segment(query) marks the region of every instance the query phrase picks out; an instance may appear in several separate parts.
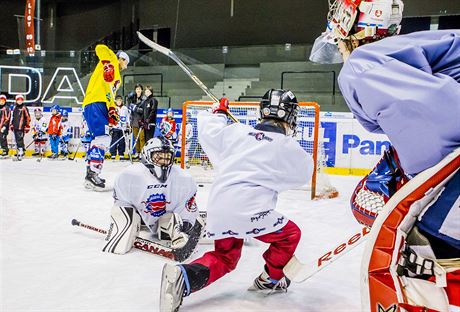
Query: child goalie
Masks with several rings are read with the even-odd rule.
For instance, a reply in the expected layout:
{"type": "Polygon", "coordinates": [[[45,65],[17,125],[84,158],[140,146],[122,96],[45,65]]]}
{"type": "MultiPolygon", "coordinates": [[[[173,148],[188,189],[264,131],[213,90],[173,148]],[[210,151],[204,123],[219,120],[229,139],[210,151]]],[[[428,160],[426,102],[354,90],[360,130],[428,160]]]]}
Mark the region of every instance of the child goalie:
{"type": "Polygon", "coordinates": [[[110,228],[103,251],[119,254],[125,254],[132,248],[134,241],[140,230],[141,222],[145,224],[149,231],[160,240],[160,244],[175,250],[185,249],[193,250],[196,246],[201,235],[202,223],[198,216],[198,209],[194,199],[197,191],[196,185],[191,175],[173,164],[174,158],[174,149],[170,141],[162,137],[157,137],[149,140],[142,149],[140,162],[129,166],[120,173],[115,182],[113,195],[114,199],[114,205],[111,211],[111,221],[110,228]]]}
{"type": "MultiPolygon", "coordinates": [[[[341,91],[350,109],[361,124],[370,132],[387,134],[394,148],[388,161],[382,160],[368,177],[359,183],[355,194],[367,188],[383,195],[386,203],[375,220],[359,220],[373,226],[362,264],[362,310],[384,311],[458,311],[460,306],[460,181],[460,129],[459,125],[460,107],[460,30],[423,31],[397,36],[402,18],[403,5],[402,0],[356,1],[336,0],[329,13],[328,30],[314,43],[311,59],[326,63],[343,59],[344,64],[338,79],[341,91]]],[[[365,214],[369,207],[360,207],[365,214]]]]}
{"type": "Polygon", "coordinates": [[[263,255],[265,265],[260,275],[256,278],[248,290],[268,292],[285,292],[291,283],[284,275],[283,269],[294,253],[301,236],[301,231],[295,223],[275,210],[277,197],[280,192],[307,184],[311,177],[313,169],[312,159],[293,138],[297,122],[298,102],[292,91],[270,89],[264,96],[260,104],[261,122],[254,127],[238,123],[227,126],[228,100],[224,99],[214,105],[211,113],[206,111],[199,113],[197,122],[200,143],[218,172],[209,196],[207,211],[207,232],[209,237],[215,240],[214,251],[208,252],[191,263],[174,266],[166,264],[163,269],[160,297],[160,312],[177,311],[184,297],[205,287],[235,269],[241,255],[244,238],[251,237],[271,245],[263,255]]]}

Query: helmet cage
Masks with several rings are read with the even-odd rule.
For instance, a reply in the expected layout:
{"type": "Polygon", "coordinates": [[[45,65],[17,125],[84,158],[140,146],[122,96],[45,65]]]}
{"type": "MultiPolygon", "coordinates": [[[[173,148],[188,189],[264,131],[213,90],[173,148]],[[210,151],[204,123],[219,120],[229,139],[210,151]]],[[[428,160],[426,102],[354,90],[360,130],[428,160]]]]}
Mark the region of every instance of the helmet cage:
{"type": "Polygon", "coordinates": [[[175,152],[171,142],[163,137],[159,137],[149,140],[145,145],[142,150],[141,157],[141,161],[160,182],[165,183],[168,177],[174,161],[175,152]],[[166,159],[160,154],[163,153],[170,154],[166,157],[167,163],[161,163],[158,161],[166,159]]]}

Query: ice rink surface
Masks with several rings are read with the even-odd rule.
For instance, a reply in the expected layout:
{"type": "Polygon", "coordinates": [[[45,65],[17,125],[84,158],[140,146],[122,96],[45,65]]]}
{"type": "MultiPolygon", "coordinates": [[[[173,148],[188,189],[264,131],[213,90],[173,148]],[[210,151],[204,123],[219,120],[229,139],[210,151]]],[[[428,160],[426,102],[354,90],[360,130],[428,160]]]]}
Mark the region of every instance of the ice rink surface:
{"type": "MultiPolygon", "coordinates": [[[[0,159],[0,258],[0,311],[11,312],[33,311],[48,312],[137,312],[158,311],[161,270],[164,263],[169,260],[135,249],[125,255],[106,254],[101,251],[104,235],[71,226],[71,221],[74,217],[84,223],[104,228],[108,226],[110,209],[112,205],[111,189],[116,173],[131,163],[106,161],[102,176],[107,179],[108,190],[104,192],[94,192],[83,189],[85,166],[84,161],[50,161],[45,159],[40,163],[33,159],[26,159],[21,162],[0,159]]],[[[247,291],[254,278],[262,272],[264,262],[261,256],[266,247],[263,243],[251,241],[249,246],[244,247],[242,257],[236,270],[204,289],[185,298],[180,311],[204,312],[209,311],[323,311],[360,311],[360,291],[359,274],[361,257],[365,244],[358,246],[339,260],[301,284],[292,284],[287,293],[268,296],[247,291]]],[[[346,240],[360,229],[349,208],[349,197],[360,177],[331,176],[331,182],[341,192],[337,199],[310,201],[307,191],[291,191],[281,194],[278,203],[278,210],[296,222],[302,230],[302,239],[297,249],[298,258],[305,262],[315,259],[346,240]]],[[[199,187],[197,200],[200,210],[206,210],[206,200],[210,185],[205,183],[203,187],[199,187]]],[[[212,246],[201,244],[195,258],[212,246]]]]}

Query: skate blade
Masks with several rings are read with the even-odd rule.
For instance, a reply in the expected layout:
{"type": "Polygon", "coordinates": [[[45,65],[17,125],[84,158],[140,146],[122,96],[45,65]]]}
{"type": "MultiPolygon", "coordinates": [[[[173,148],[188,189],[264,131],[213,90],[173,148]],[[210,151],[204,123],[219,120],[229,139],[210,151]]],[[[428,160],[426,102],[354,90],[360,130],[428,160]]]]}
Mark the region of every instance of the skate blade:
{"type": "Polygon", "coordinates": [[[89,190],[92,190],[97,192],[101,192],[108,191],[104,188],[100,187],[98,187],[94,185],[90,182],[85,180],[84,183],[84,187],[89,190]]]}
{"type": "Polygon", "coordinates": [[[171,289],[171,287],[175,282],[181,273],[181,269],[177,266],[173,265],[165,264],[163,268],[161,288],[160,299],[160,312],[173,312],[178,311],[179,306],[175,308],[174,301],[174,296],[170,293],[166,292],[171,289]]]}

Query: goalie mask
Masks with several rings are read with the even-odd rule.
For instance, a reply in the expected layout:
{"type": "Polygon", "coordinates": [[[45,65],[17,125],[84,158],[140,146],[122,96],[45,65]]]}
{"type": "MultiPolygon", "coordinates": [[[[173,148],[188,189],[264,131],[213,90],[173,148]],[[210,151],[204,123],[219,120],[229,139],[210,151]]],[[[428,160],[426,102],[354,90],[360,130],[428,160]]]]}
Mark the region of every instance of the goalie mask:
{"type": "Polygon", "coordinates": [[[164,183],[167,179],[174,161],[174,155],[175,153],[174,148],[171,142],[163,137],[156,137],[149,140],[144,146],[141,153],[141,161],[160,182],[164,183]]]}
{"type": "Polygon", "coordinates": [[[401,0],[336,0],[331,6],[327,17],[328,22],[326,31],[316,40],[312,48],[310,56],[310,61],[321,63],[340,63],[340,54],[337,48],[337,44],[339,40],[349,40],[354,39],[364,43],[373,42],[391,36],[398,34],[400,30],[400,24],[402,19],[403,3],[401,0]]]}
{"type": "Polygon", "coordinates": [[[297,124],[297,114],[299,107],[298,102],[295,96],[292,92],[288,90],[274,89],[270,89],[262,98],[260,105],[260,116],[262,120],[267,119],[275,119],[285,121],[288,125],[291,130],[295,131],[297,124]]]}

